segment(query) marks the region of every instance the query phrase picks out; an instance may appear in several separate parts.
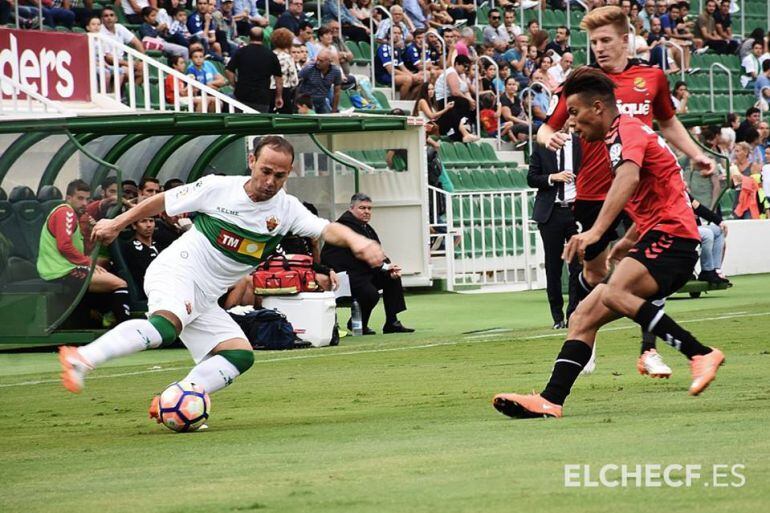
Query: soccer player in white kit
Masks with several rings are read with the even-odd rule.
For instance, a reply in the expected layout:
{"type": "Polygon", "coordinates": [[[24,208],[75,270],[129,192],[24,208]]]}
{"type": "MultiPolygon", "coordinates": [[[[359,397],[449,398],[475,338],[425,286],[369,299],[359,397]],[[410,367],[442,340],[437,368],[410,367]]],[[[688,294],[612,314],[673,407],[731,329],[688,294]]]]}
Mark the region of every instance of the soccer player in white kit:
{"type": "MultiPolygon", "coordinates": [[[[96,367],[111,359],[158,347],[179,337],[190,352],[196,364],[183,380],[202,386],[208,394],[222,389],[253,365],[254,359],[252,348],[242,330],[218,304],[218,298],[273,251],[286,233],[291,232],[302,237],[321,238],[335,245],[350,248],[357,257],[375,268],[383,264],[384,254],[379,244],[337,223],[330,223],[311,214],[298,199],[285,193],[283,186],[292,168],[295,152],[290,142],[279,136],[266,136],[260,140],[248,158],[251,176],[207,176],[193,183],[153,196],[113,219],[102,219],[93,228],[92,237],[106,245],[112,242],[125,227],[137,220],[158,215],[164,210],[171,216],[197,211],[193,227],[158,256],[147,269],[144,286],[148,299],[148,319],[133,319],[120,324],[90,344],[78,348],[61,346],[59,352],[64,387],[75,394],[82,391],[86,375],[96,367]]],[[[157,419],[157,396],[150,407],[150,415],[157,419]]]]}

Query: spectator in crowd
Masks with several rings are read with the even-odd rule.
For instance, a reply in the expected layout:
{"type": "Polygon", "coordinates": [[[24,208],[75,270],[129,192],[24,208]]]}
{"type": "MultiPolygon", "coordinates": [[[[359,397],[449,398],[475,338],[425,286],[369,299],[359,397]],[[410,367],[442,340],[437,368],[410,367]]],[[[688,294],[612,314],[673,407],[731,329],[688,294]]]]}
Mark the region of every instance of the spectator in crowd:
{"type": "Polygon", "coordinates": [[[457,55],[467,55],[473,63],[477,60],[478,56],[476,49],[475,33],[473,29],[469,27],[466,27],[461,30],[460,35],[455,45],[457,55]]]}
{"type": "MultiPolygon", "coordinates": [[[[106,218],[111,208],[117,204],[117,193],[118,189],[117,178],[114,176],[108,176],[102,182],[100,186],[101,198],[95,199],[89,202],[78,219],[84,240],[84,254],[90,254],[94,246],[93,241],[91,241],[91,228],[98,220],[106,218]]],[[[100,258],[101,254],[97,259],[98,264],[105,267],[110,263],[108,258],[100,258]]]]}
{"type": "Polygon", "coordinates": [[[739,47],[738,54],[741,61],[747,56],[751,54],[752,52],[753,43],[756,41],[762,41],[766,46],[766,43],[763,30],[761,28],[757,28],[752,31],[748,37],[744,38],[739,47]]]}
{"type": "Polygon", "coordinates": [[[766,150],[768,146],[770,135],[770,124],[766,121],[761,121],[758,126],[759,138],[758,146],[760,147],[762,154],[762,163],[767,163],[766,154],[766,150]]]}
{"type": "Polygon", "coordinates": [[[431,78],[438,76],[439,70],[434,70],[432,64],[432,58],[436,57],[440,58],[440,55],[431,56],[432,50],[426,43],[425,58],[423,62],[422,48],[426,35],[426,29],[416,29],[413,35],[413,41],[407,46],[402,54],[402,60],[407,69],[412,73],[420,73],[424,70],[428,71],[431,78]]]}
{"type": "Polygon", "coordinates": [[[758,126],[757,129],[751,128],[747,131],[745,143],[746,142],[750,145],[749,162],[753,164],[755,163],[762,164],[764,163],[764,155],[762,149],[759,145],[760,137],[758,126]]]}
{"type": "MultiPolygon", "coordinates": [[[[277,57],[281,68],[282,82],[282,95],[283,99],[281,108],[276,107],[274,99],[278,96],[273,92],[273,111],[285,114],[291,114],[295,89],[299,82],[298,71],[291,53],[294,36],[288,28],[279,28],[274,30],[271,36],[271,44],[273,51],[277,57]]],[[[275,80],[271,75],[270,80],[270,90],[275,91],[277,85],[275,80]]],[[[291,9],[291,2],[288,7],[291,9]]]]}
{"type": "Polygon", "coordinates": [[[416,116],[420,117],[426,122],[425,129],[426,135],[439,135],[439,127],[438,120],[444,115],[451,111],[454,106],[454,102],[448,101],[443,107],[436,102],[435,91],[435,86],[429,81],[422,84],[419,95],[413,109],[412,116],[416,116]]]}
{"type": "Polygon", "coordinates": [[[234,95],[236,99],[260,112],[270,112],[271,103],[279,110],[283,108],[283,77],[281,64],[277,55],[265,47],[263,43],[264,30],[259,27],[253,27],[249,33],[249,44],[239,49],[227,64],[225,72],[230,83],[234,84],[234,95]],[[275,81],[274,94],[270,88],[271,78],[275,81]]]}
{"type": "Polygon", "coordinates": [[[755,129],[759,126],[760,118],[760,110],[754,106],[747,109],[745,118],[735,130],[735,143],[746,141],[750,129],[755,129]]]}
{"type": "Polygon", "coordinates": [[[171,12],[172,20],[168,33],[168,41],[189,48],[193,40],[192,36],[187,28],[187,12],[180,8],[180,9],[171,12]]]}
{"type": "MultiPolygon", "coordinates": [[[[348,9],[355,18],[364,26],[368,28],[372,14],[372,0],[355,0],[348,9]]],[[[372,21],[375,27],[377,26],[373,19],[372,21]]]]}
{"type": "Polygon", "coordinates": [[[500,10],[496,8],[494,8],[489,11],[488,15],[489,25],[486,26],[483,31],[483,43],[493,44],[498,39],[502,39],[508,43],[508,34],[505,25],[502,24],[502,16],[500,10]]]}
{"type": "Polygon", "coordinates": [[[221,61],[223,49],[221,45],[217,40],[215,24],[211,12],[214,0],[196,0],[196,11],[188,17],[187,23],[187,27],[190,33],[202,44],[207,54],[213,57],[218,57],[221,61]]]}
{"type": "Polygon", "coordinates": [[[734,187],[738,192],[734,206],[733,211],[735,215],[738,219],[758,219],[761,213],[760,206],[758,199],[759,188],[758,184],[761,179],[761,165],[757,163],[752,164],[749,159],[751,148],[747,142],[739,142],[735,144],[732,162],[734,163],[730,167],[730,177],[734,187]],[[755,179],[752,175],[759,175],[759,180],[755,179]]]}
{"type": "MultiPolygon", "coordinates": [[[[403,0],[402,4],[406,15],[412,23],[415,29],[427,29],[428,25],[428,19],[423,11],[423,7],[420,2],[420,0],[403,0]]],[[[350,1],[352,4],[352,0],[348,0],[350,1]]]]}
{"type": "MultiPolygon", "coordinates": [[[[109,5],[105,5],[102,10],[101,17],[102,24],[101,33],[120,44],[132,46],[137,52],[144,53],[144,47],[137,37],[123,25],[117,22],[117,18],[115,8],[109,5]]],[[[124,50],[103,44],[105,52],[105,61],[112,66],[117,59],[119,67],[128,67],[128,62],[124,57],[124,50]]],[[[143,67],[140,59],[135,59],[133,72],[136,83],[142,83],[143,79],[143,67]]]]}
{"type": "Polygon", "coordinates": [[[135,203],[138,196],[138,186],[136,182],[132,180],[125,180],[121,182],[121,187],[123,195],[123,201],[124,205],[129,205],[135,203]]]}
{"type": "Polygon", "coordinates": [[[681,48],[671,47],[671,52],[680,67],[686,70],[690,70],[690,47],[692,43],[693,36],[681,18],[681,9],[679,3],[674,3],[669,6],[668,11],[665,15],[660,18],[664,36],[673,42],[678,44],[681,48]]]}
{"type": "MultiPolygon", "coordinates": [[[[170,106],[176,105],[178,100],[179,105],[189,105],[190,99],[192,100],[193,108],[195,112],[203,112],[203,100],[196,90],[189,88],[186,83],[170,74],[167,74],[164,83],[166,103],[170,106]],[[176,93],[174,89],[176,82],[176,93]]],[[[183,75],[187,74],[188,65],[186,60],[180,55],[172,55],[168,60],[169,66],[183,75]]],[[[211,96],[207,96],[206,112],[214,112],[215,108],[215,99],[211,96]]]]}
{"type": "Polygon", "coordinates": [[[662,18],[663,16],[667,14],[668,10],[668,5],[667,0],[656,0],[655,5],[655,13],[654,17],[662,18]]]}
{"type": "Polygon", "coordinates": [[[514,45],[518,36],[522,35],[522,30],[520,26],[516,24],[515,15],[515,10],[511,8],[506,8],[503,15],[504,25],[508,37],[506,41],[506,45],[514,45]]]}
{"type": "Polygon", "coordinates": [[[160,182],[157,178],[151,177],[142,177],[139,184],[138,189],[139,194],[138,197],[138,201],[142,201],[147,199],[161,192],[160,182]]]}
{"type": "Polygon", "coordinates": [[[294,102],[294,112],[301,115],[314,114],[313,107],[313,103],[311,97],[306,95],[297,96],[294,102]]]}
{"type": "Polygon", "coordinates": [[[549,71],[553,65],[553,59],[548,55],[544,55],[540,59],[538,68],[532,73],[531,78],[532,82],[539,82],[545,85],[549,91],[554,91],[559,84],[558,82],[549,71]]]}
{"type": "Polygon", "coordinates": [[[538,57],[545,53],[546,47],[549,43],[549,32],[545,30],[539,30],[530,36],[530,45],[537,48],[538,57]]]}
{"type": "Polygon", "coordinates": [[[677,114],[685,114],[689,111],[687,105],[689,97],[689,92],[686,83],[682,81],[677,81],[674,86],[674,89],[671,97],[672,103],[673,103],[677,114]]]}
{"type": "MultiPolygon", "coordinates": [[[[53,27],[61,25],[72,28],[75,21],[75,13],[69,9],[69,3],[65,4],[62,0],[54,0],[42,3],[42,13],[45,26],[53,27]]],[[[38,1],[34,0],[18,0],[20,5],[33,6],[36,12],[38,8],[38,1]]]]}
{"type": "Polygon", "coordinates": [[[762,73],[757,78],[754,85],[754,90],[756,98],[764,102],[764,106],[766,107],[770,101],[770,59],[767,59],[762,62],[762,73]]]}
{"type": "Polygon", "coordinates": [[[755,81],[762,72],[762,63],[767,60],[770,56],[764,54],[764,42],[757,40],[752,44],[752,52],[743,59],[741,64],[744,71],[744,73],[741,78],[742,86],[748,88],[753,88],[755,81]]]}
{"type": "Polygon", "coordinates": [[[294,35],[298,35],[300,26],[302,22],[306,22],[307,18],[303,11],[303,0],[288,0],[288,9],[283,12],[277,19],[273,29],[285,28],[292,32],[294,35]]]}
{"type": "Polygon", "coordinates": [[[539,53],[537,47],[534,45],[529,45],[527,52],[527,58],[525,63],[523,72],[530,82],[532,80],[532,74],[536,71],[539,66],[539,53]]]}
{"type": "Polygon", "coordinates": [[[354,59],[354,53],[346,46],[344,36],[342,33],[340,23],[336,20],[332,20],[325,25],[330,31],[332,35],[332,45],[335,49],[338,55],[340,67],[344,77],[348,77],[348,83],[355,84],[355,79],[350,73],[350,67],[354,59]]]}
{"type": "Polygon", "coordinates": [[[638,18],[642,21],[642,25],[643,29],[649,32],[651,28],[651,20],[655,15],[655,0],[645,0],[643,6],[643,10],[638,14],[638,18]]]}
{"type": "MultiPolygon", "coordinates": [[[[376,39],[379,44],[389,43],[391,20],[395,26],[400,27],[405,41],[409,43],[412,39],[412,33],[409,28],[409,20],[404,16],[404,12],[402,7],[398,5],[393,5],[389,10],[391,17],[383,20],[379,25],[376,35],[376,39]]],[[[336,0],[326,0],[329,2],[334,2],[336,6],[336,0]]]]}
{"type": "Polygon", "coordinates": [[[765,165],[762,166],[761,173],[761,181],[764,192],[766,198],[770,198],[770,146],[765,146],[765,165]]]}
{"type": "Polygon", "coordinates": [[[496,76],[498,71],[493,63],[487,60],[482,60],[482,66],[483,70],[481,82],[481,91],[490,91],[494,93],[501,93],[504,89],[504,82],[496,76]]]}
{"type": "MultiPolygon", "coordinates": [[[[372,334],[376,333],[369,327],[370,316],[379,299],[379,290],[383,290],[383,300],[386,316],[383,333],[409,333],[415,330],[403,326],[398,318],[398,314],[406,310],[401,279],[401,268],[386,259],[388,266],[381,269],[372,269],[364,262],[357,259],[349,249],[326,243],[321,251],[321,262],[338,273],[347,272],[349,278],[352,297],[360,304],[364,334],[372,334]]],[[[364,193],[357,193],[351,197],[350,208],[337,221],[353,230],[353,231],[379,243],[379,237],[370,224],[372,212],[372,199],[364,193]]]]}
{"type": "Polygon", "coordinates": [[[530,123],[522,107],[522,103],[518,96],[519,83],[513,76],[506,78],[505,85],[505,92],[500,96],[501,110],[501,116],[504,121],[513,123],[512,127],[510,131],[515,142],[521,142],[526,141],[528,134],[530,123]]]}
{"type": "Polygon", "coordinates": [[[188,67],[187,71],[188,75],[193,75],[197,81],[213,89],[217,90],[227,84],[225,79],[211,62],[205,60],[204,50],[200,49],[195,49],[191,51],[191,63],[188,67]]]}
{"type": "Polygon", "coordinates": [[[298,72],[302,69],[307,62],[308,58],[307,47],[302,44],[296,44],[296,43],[292,45],[291,54],[298,72]]]}
{"type": "Polygon", "coordinates": [[[526,86],[529,81],[524,72],[527,60],[527,48],[528,37],[525,35],[521,35],[516,38],[515,46],[501,55],[503,62],[510,64],[512,70],[512,74],[519,82],[521,86],[526,86]]]}
{"type": "Polygon", "coordinates": [[[701,270],[698,276],[698,280],[717,285],[730,282],[721,276],[719,270],[722,264],[725,241],[727,234],[727,226],[723,221],[720,214],[711,210],[690,195],[691,203],[695,214],[701,241],[701,251],[700,258],[701,270]]]}
{"type": "MultiPolygon", "coordinates": [[[[61,283],[74,295],[80,288],[89,275],[91,260],[84,252],[85,246],[78,219],[84,213],[90,194],[90,187],[85,181],[77,179],[69,183],[66,188],[65,203],[54,208],[49,214],[41,230],[38,259],[36,263],[38,273],[43,280],[61,283]]],[[[127,320],[130,312],[127,304],[128,292],[125,281],[112,274],[102,267],[96,265],[87,290],[92,293],[109,294],[110,300],[110,308],[117,322],[127,320]]]]}
{"type": "Polygon", "coordinates": [[[705,5],[703,11],[698,18],[696,24],[695,36],[703,40],[703,44],[717,53],[722,54],[732,54],[736,52],[738,47],[738,43],[731,39],[726,39],[721,36],[716,28],[716,22],[714,15],[717,10],[717,4],[716,0],[708,0],[705,5]]]}
{"type": "Polygon", "coordinates": [[[146,300],[146,296],[144,290],[144,277],[147,269],[152,262],[158,255],[160,251],[153,240],[153,237],[156,225],[155,218],[150,217],[139,220],[131,225],[134,232],[132,238],[126,241],[120,241],[120,251],[133,282],[136,286],[140,300],[146,300]]]}
{"type": "MultiPolygon", "coordinates": [[[[234,4],[233,0],[222,0],[220,9],[212,11],[212,17],[214,24],[216,37],[223,49],[223,52],[228,56],[234,55],[240,45],[236,40],[237,34],[237,30],[234,18],[233,11],[234,4]]],[[[212,3],[212,9],[214,9],[214,4],[212,3]]]]}
{"type": "Polygon", "coordinates": [[[732,41],[734,38],[732,26],[732,21],[730,12],[731,0],[722,0],[719,9],[714,12],[713,16],[715,20],[715,27],[718,35],[725,41],[732,41]]]}
{"type": "Polygon", "coordinates": [[[457,55],[453,65],[440,75],[435,84],[436,100],[440,106],[453,101],[454,106],[451,110],[443,115],[438,121],[441,135],[449,137],[456,141],[469,142],[475,141],[479,138],[472,135],[465,125],[471,120],[472,112],[475,108],[475,101],[471,93],[471,89],[466,76],[470,70],[471,62],[467,56],[457,55]]]}
{"type": "Polygon", "coordinates": [[[558,63],[551,66],[548,70],[548,75],[550,76],[552,83],[558,85],[562,83],[569,75],[571,73],[574,60],[572,53],[566,51],[562,56],[558,63]]]}
{"type": "Polygon", "coordinates": [[[128,23],[135,24],[141,24],[143,20],[142,10],[147,7],[157,7],[157,0],[149,1],[151,0],[122,0],[114,5],[121,5],[126,20],[128,23]]]}
{"type": "Polygon", "coordinates": [[[456,23],[462,20],[466,21],[465,25],[469,27],[476,24],[476,7],[474,2],[470,0],[449,0],[445,3],[448,5],[447,12],[456,23]]]}
{"type": "Polygon", "coordinates": [[[165,192],[173,189],[177,187],[184,186],[185,182],[178,178],[169,178],[163,185],[163,191],[165,192]]]}
{"type": "Polygon", "coordinates": [[[559,26],[556,30],[555,39],[551,42],[547,44],[545,48],[546,52],[551,50],[561,57],[566,53],[568,53],[572,51],[569,44],[570,30],[565,26],[559,26]]]}
{"type": "MultiPolygon", "coordinates": [[[[115,70],[113,65],[107,63],[106,50],[105,45],[100,41],[95,41],[92,50],[92,58],[94,63],[98,63],[95,71],[97,77],[101,76],[102,70],[108,84],[112,82],[112,87],[122,87],[127,78],[128,68],[127,62],[118,66],[118,77],[114,84],[113,77],[115,70]]],[[[101,33],[102,24],[100,16],[92,16],[88,21],[85,27],[86,32],[91,33],[101,33]]],[[[112,57],[110,57],[109,61],[112,61],[112,57]]]]}
{"type": "Polygon", "coordinates": [[[399,26],[394,26],[393,31],[393,38],[395,50],[391,48],[389,43],[382,44],[378,47],[375,58],[375,75],[378,82],[388,85],[395,84],[399,91],[401,99],[408,100],[414,99],[418,93],[423,81],[422,73],[409,71],[402,60],[403,52],[403,39],[399,26]]]}
{"type": "Polygon", "coordinates": [[[177,55],[182,56],[186,61],[189,57],[189,51],[187,47],[169,42],[164,39],[168,36],[168,27],[164,24],[159,24],[157,20],[158,9],[151,7],[144,7],[141,12],[143,21],[139,30],[144,48],[162,51],[168,55],[177,55]]]}
{"type": "Polygon", "coordinates": [[[307,95],[312,99],[314,111],[319,114],[325,114],[333,112],[337,113],[342,80],[342,74],[340,69],[331,63],[331,56],[328,50],[322,50],[316,57],[315,62],[310,62],[299,72],[300,83],[298,89],[299,95],[307,95]]]}
{"type": "Polygon", "coordinates": [[[233,14],[233,18],[236,24],[238,34],[245,34],[249,33],[252,27],[266,27],[269,23],[269,18],[261,16],[258,9],[256,0],[234,0],[233,14]]]}
{"type": "Polygon", "coordinates": [[[305,46],[306,50],[306,60],[311,62],[315,60],[318,49],[318,45],[315,39],[315,34],[313,25],[308,22],[300,23],[300,30],[298,38],[299,42],[305,46]]]}
{"type": "Polygon", "coordinates": [[[542,91],[536,91],[541,86],[537,85],[533,86],[532,90],[524,91],[522,98],[522,107],[525,112],[529,112],[530,107],[532,112],[531,121],[535,132],[546,119],[549,103],[548,96],[542,91]]]}

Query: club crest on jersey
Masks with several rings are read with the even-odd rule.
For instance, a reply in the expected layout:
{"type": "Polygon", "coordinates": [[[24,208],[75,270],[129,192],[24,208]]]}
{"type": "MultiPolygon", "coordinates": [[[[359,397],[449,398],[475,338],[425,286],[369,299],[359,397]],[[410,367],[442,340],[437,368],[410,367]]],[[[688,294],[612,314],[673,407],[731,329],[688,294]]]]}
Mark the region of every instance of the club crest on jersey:
{"type": "Polygon", "coordinates": [[[553,94],[551,97],[547,113],[547,117],[553,114],[559,101],[559,98],[558,94],[553,94]]]}
{"type": "Polygon", "coordinates": [[[268,231],[271,232],[275,230],[280,223],[280,221],[274,216],[270,216],[266,221],[266,226],[268,231]]]}
{"type": "Polygon", "coordinates": [[[634,80],[634,89],[636,92],[645,93],[647,92],[646,82],[644,78],[640,77],[636,77],[634,80]]]}
{"type": "Polygon", "coordinates": [[[613,167],[617,165],[620,160],[621,156],[622,148],[620,143],[614,143],[610,148],[609,154],[611,162],[613,167]]]}

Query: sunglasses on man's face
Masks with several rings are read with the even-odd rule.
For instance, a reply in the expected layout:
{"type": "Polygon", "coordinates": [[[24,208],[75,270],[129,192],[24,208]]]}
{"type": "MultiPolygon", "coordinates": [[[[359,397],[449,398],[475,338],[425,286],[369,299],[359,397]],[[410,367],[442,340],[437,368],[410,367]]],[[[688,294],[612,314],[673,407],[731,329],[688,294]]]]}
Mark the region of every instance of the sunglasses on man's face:
{"type": "Polygon", "coordinates": [[[487,19],[492,20],[500,20],[500,17],[498,16],[492,16],[494,17],[490,17],[487,19]]]}

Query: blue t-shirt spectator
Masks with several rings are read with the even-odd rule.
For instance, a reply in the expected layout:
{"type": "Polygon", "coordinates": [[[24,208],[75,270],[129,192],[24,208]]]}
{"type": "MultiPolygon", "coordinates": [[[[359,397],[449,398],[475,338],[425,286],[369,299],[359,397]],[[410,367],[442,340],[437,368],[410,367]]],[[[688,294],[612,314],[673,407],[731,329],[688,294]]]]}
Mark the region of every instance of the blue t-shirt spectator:
{"type": "MultiPolygon", "coordinates": [[[[418,66],[422,59],[422,49],[414,43],[410,43],[401,54],[401,58],[407,69],[413,72],[419,71],[418,66]]],[[[430,61],[430,49],[426,47],[426,61],[430,61]]]]}
{"type": "MultiPolygon", "coordinates": [[[[755,94],[757,99],[763,99],[762,90],[764,88],[770,88],[770,79],[764,73],[759,75],[755,82],[754,87],[755,94]]],[[[767,93],[770,94],[770,92],[767,93]]]]}
{"type": "Polygon", "coordinates": [[[671,30],[672,32],[676,32],[677,21],[671,17],[670,13],[666,13],[666,14],[662,16],[660,20],[661,22],[661,27],[664,33],[667,28],[671,30]]]}
{"type": "MultiPolygon", "coordinates": [[[[187,28],[191,35],[200,37],[204,37],[203,31],[204,29],[205,21],[200,13],[196,11],[188,17],[187,24],[187,28]]],[[[214,28],[212,24],[210,24],[210,28],[214,28]]]]}
{"type": "Polygon", "coordinates": [[[193,64],[190,65],[187,70],[187,74],[191,74],[194,75],[195,79],[204,84],[208,84],[213,81],[216,76],[218,72],[214,65],[208,61],[204,61],[201,69],[196,68],[193,64]]]}
{"type": "Polygon", "coordinates": [[[403,64],[402,56],[402,52],[396,52],[395,59],[395,63],[391,50],[390,45],[380,45],[375,56],[375,76],[378,82],[389,85],[391,84],[392,76],[387,70],[385,66],[391,63],[395,68],[403,64]]]}

